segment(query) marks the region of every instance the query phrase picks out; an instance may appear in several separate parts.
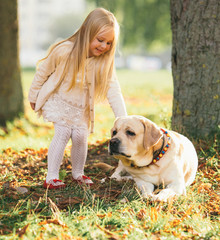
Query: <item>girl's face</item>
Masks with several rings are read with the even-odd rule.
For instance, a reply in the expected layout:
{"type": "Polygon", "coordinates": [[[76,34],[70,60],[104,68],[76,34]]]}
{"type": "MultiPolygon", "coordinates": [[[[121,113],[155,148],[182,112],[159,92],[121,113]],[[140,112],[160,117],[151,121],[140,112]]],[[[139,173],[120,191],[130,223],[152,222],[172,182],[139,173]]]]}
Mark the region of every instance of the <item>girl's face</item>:
{"type": "Polygon", "coordinates": [[[105,53],[110,50],[114,37],[114,31],[113,29],[109,29],[111,30],[99,32],[95,37],[90,43],[89,50],[89,57],[97,57],[105,53]]]}

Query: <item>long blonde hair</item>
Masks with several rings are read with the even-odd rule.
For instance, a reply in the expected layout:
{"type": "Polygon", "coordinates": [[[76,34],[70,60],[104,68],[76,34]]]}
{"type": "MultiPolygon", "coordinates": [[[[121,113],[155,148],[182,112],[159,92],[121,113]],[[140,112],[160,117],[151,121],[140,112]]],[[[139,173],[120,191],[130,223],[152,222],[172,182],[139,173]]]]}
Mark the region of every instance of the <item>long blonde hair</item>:
{"type": "Polygon", "coordinates": [[[83,80],[85,75],[86,59],[89,58],[89,47],[91,42],[96,36],[100,31],[107,31],[113,28],[114,32],[114,38],[109,51],[104,54],[94,58],[95,62],[95,98],[100,100],[105,98],[108,88],[109,82],[113,76],[114,66],[114,58],[116,46],[118,40],[119,32],[119,25],[114,15],[110,12],[103,8],[97,8],[91,12],[90,12],[79,29],[70,37],[55,44],[50,47],[48,55],[44,58],[39,61],[40,62],[46,59],[51,53],[54,49],[62,43],[69,41],[73,42],[73,46],[69,55],[68,55],[62,76],[63,79],[72,64],[73,76],[71,84],[68,90],[75,86],[77,74],[81,71],[82,75],[81,82],[81,87],[83,84],[83,80]]]}

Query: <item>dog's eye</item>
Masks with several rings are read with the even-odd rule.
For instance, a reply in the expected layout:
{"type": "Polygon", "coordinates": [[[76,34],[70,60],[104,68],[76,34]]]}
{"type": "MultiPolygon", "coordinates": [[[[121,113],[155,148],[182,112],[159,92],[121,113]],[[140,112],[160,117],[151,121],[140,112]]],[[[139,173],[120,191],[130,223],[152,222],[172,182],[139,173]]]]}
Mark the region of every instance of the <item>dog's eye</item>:
{"type": "Polygon", "coordinates": [[[129,130],[128,131],[127,129],[126,134],[130,136],[134,136],[137,135],[133,132],[129,130]]]}
{"type": "Polygon", "coordinates": [[[117,134],[117,131],[115,129],[112,133],[113,136],[117,134]]]}

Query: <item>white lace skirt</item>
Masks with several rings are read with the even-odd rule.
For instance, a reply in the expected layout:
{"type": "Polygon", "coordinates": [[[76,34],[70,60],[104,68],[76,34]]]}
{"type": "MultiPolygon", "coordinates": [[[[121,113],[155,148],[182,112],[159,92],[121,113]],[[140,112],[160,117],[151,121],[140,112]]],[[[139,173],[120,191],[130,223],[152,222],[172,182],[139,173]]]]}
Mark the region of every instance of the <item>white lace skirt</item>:
{"type": "Polygon", "coordinates": [[[57,93],[53,93],[50,97],[46,102],[42,108],[42,115],[45,121],[47,121],[55,123],[66,126],[69,126],[73,128],[75,127],[79,128],[84,128],[88,129],[89,121],[89,107],[82,108],[82,107],[75,105],[72,104],[62,99],[61,98],[57,93]]]}

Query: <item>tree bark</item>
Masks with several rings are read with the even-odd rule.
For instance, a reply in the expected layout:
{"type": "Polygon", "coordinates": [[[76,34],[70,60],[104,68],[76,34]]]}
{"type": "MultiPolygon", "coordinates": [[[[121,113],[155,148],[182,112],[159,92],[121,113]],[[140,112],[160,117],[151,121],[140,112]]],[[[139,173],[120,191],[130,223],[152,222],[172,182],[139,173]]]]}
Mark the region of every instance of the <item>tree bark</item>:
{"type": "Polygon", "coordinates": [[[172,39],[172,70],[174,85],[173,115],[172,118],[172,128],[192,137],[201,138],[212,136],[219,132],[220,118],[220,30],[220,0],[170,0],[171,17],[172,39]]]}
{"type": "Polygon", "coordinates": [[[16,117],[23,113],[23,95],[21,83],[20,70],[19,62],[18,39],[18,29],[17,6],[17,0],[0,0],[0,47],[0,85],[1,83],[0,92],[0,126],[5,126],[7,120],[12,120],[16,117]]]}

